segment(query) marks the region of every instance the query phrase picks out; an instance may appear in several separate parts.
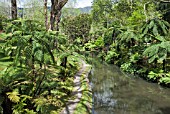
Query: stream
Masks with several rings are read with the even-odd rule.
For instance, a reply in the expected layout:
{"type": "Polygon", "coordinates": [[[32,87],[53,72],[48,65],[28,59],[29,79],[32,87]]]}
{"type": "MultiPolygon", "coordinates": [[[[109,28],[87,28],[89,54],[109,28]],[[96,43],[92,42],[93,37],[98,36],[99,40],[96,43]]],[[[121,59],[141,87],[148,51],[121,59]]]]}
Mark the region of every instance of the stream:
{"type": "Polygon", "coordinates": [[[113,65],[99,64],[100,65],[95,65],[91,72],[90,79],[90,83],[92,87],[93,97],[93,103],[92,114],[170,114],[170,89],[168,88],[164,88],[159,85],[155,83],[150,83],[145,80],[142,79],[134,76],[129,76],[122,73],[118,67],[113,65]]]}

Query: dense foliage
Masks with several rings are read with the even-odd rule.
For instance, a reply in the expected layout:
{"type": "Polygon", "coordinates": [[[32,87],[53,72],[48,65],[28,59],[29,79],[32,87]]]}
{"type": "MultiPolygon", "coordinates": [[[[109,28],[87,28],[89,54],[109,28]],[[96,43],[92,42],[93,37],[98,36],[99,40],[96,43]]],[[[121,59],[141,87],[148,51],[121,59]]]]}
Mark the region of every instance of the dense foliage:
{"type": "MultiPolygon", "coordinates": [[[[57,29],[58,31],[47,30],[48,21],[46,13],[46,18],[41,18],[44,14],[37,16],[37,13],[28,15],[31,9],[27,8],[28,14],[23,15],[22,19],[10,20],[3,14],[0,18],[0,70],[3,72],[0,72],[0,113],[15,114],[20,114],[24,113],[33,114],[37,113],[42,114],[50,113],[53,114],[58,113],[70,97],[73,89],[73,84],[74,76],[79,65],[79,58],[85,58],[80,54],[84,54],[88,59],[95,56],[109,63],[118,65],[125,72],[136,75],[153,82],[156,82],[165,86],[170,86],[170,37],[169,10],[169,3],[156,0],[94,0],[92,6],[92,10],[91,14],[82,14],[78,15],[74,12],[68,16],[63,15],[62,20],[59,26],[61,10],[54,12],[51,12],[51,18],[54,22],[52,24],[56,21],[57,29]],[[34,19],[28,19],[33,15],[34,19]],[[45,25],[43,19],[47,19],[45,25]],[[53,13],[55,14],[55,18],[53,17],[53,13]]],[[[37,4],[33,8],[40,10],[44,8],[37,4]]],[[[51,7],[55,10],[56,6],[51,7]]],[[[63,7],[64,6],[64,4],[59,4],[63,7]]]]}
{"type": "Polygon", "coordinates": [[[72,16],[64,18],[62,21],[63,32],[67,35],[68,35],[70,39],[74,41],[75,39],[79,38],[80,42],[83,44],[87,42],[88,40],[88,36],[90,31],[91,23],[91,18],[89,14],[81,14],[79,15],[74,17],[72,16]]]}
{"type": "Polygon", "coordinates": [[[169,71],[169,51],[170,47],[169,40],[169,36],[170,24],[166,21],[168,16],[169,8],[165,7],[165,3],[168,7],[169,4],[167,3],[156,1],[151,1],[153,0],[147,1],[143,0],[140,2],[136,0],[130,1],[122,0],[118,1],[114,1],[106,0],[107,1],[99,0],[95,0],[93,3],[92,17],[94,18],[92,32],[98,38],[92,38],[89,42],[85,44],[85,47],[97,52],[97,56],[109,63],[113,63],[119,66],[122,70],[145,78],[151,81],[157,82],[161,84],[169,86],[170,82],[169,71]],[[101,30],[96,29],[99,25],[101,30]]]}
{"type": "Polygon", "coordinates": [[[73,75],[74,75],[78,65],[78,54],[70,49],[68,51],[69,46],[67,41],[67,37],[61,34],[56,36],[57,31],[46,31],[42,24],[38,22],[30,20],[15,20],[7,23],[3,23],[5,28],[4,29],[4,33],[1,33],[2,42],[1,43],[1,55],[0,62],[9,62],[5,67],[1,67],[2,72],[0,78],[0,91],[1,105],[0,110],[4,112],[9,114],[13,112],[14,114],[23,113],[57,113],[59,110],[70,96],[73,88],[73,75]],[[58,39],[58,49],[53,50],[53,43],[56,38],[58,39]]]}

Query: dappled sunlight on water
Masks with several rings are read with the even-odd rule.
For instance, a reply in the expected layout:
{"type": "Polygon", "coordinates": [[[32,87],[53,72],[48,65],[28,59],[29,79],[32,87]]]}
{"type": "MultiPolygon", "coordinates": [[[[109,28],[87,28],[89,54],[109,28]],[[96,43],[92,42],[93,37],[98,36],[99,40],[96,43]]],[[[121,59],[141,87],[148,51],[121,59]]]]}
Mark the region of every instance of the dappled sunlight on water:
{"type": "Polygon", "coordinates": [[[111,65],[102,65],[97,67],[96,67],[92,70],[91,77],[91,82],[93,93],[93,114],[170,114],[170,89],[168,88],[163,88],[157,84],[147,82],[144,80],[136,77],[124,75],[119,69],[118,67],[111,65]]]}

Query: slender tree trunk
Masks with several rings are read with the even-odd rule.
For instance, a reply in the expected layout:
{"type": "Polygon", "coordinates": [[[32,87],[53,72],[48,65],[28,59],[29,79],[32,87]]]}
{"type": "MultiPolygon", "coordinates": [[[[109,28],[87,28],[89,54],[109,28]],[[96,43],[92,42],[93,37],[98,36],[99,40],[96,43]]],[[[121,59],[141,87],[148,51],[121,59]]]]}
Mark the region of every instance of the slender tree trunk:
{"type": "Polygon", "coordinates": [[[58,13],[56,17],[56,30],[59,31],[59,26],[61,14],[61,11],[57,11],[58,13]]]}
{"type": "Polygon", "coordinates": [[[55,0],[51,0],[51,6],[50,19],[50,25],[49,29],[52,30],[54,29],[55,17],[54,13],[55,11],[55,0]]]}
{"type": "Polygon", "coordinates": [[[54,30],[55,20],[56,22],[56,30],[59,31],[59,29],[58,25],[60,21],[61,11],[61,10],[68,1],[69,0],[51,0],[51,6],[50,21],[50,30],[54,30]]]}
{"type": "MultiPolygon", "coordinates": [[[[59,31],[59,25],[61,13],[61,10],[68,1],[69,0],[51,0],[51,11],[50,15],[51,13],[50,18],[50,27],[49,28],[50,30],[54,30],[55,22],[56,20],[56,25],[55,29],[56,31],[59,31]]],[[[53,49],[56,48],[57,48],[57,39],[54,40],[54,45],[53,49]]],[[[58,35],[58,32],[57,33],[56,35],[58,35]]]]}
{"type": "Polygon", "coordinates": [[[47,0],[44,0],[44,10],[45,18],[45,22],[46,30],[48,30],[48,13],[47,4],[47,0]]]}
{"type": "Polygon", "coordinates": [[[17,4],[16,0],[11,0],[11,9],[12,19],[17,19],[17,4]]]}
{"type": "Polygon", "coordinates": [[[54,12],[51,12],[50,21],[50,28],[49,26],[50,30],[54,30],[55,17],[53,13],[54,12]]]}

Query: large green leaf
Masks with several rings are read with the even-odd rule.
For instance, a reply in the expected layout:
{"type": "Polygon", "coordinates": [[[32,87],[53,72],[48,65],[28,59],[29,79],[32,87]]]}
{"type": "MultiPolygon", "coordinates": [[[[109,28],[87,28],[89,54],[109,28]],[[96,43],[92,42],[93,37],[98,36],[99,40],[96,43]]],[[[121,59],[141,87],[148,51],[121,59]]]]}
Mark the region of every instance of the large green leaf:
{"type": "Polygon", "coordinates": [[[170,27],[170,23],[168,22],[163,20],[164,25],[168,27],[169,29],[170,27]]]}
{"type": "Polygon", "coordinates": [[[165,60],[167,57],[167,50],[165,49],[163,50],[161,50],[158,54],[159,57],[158,60],[161,61],[165,60]]]}
{"type": "Polygon", "coordinates": [[[164,41],[166,42],[161,42],[160,47],[161,47],[167,50],[167,52],[170,52],[170,41],[164,41]]]}
{"type": "Polygon", "coordinates": [[[148,26],[149,29],[153,28],[155,25],[155,21],[153,20],[151,20],[148,26]]]}
{"type": "Polygon", "coordinates": [[[159,45],[153,45],[149,47],[143,52],[143,55],[151,57],[157,54],[159,49],[159,45]]]}
{"type": "Polygon", "coordinates": [[[147,25],[143,32],[143,34],[147,34],[149,29],[149,27],[147,25]]]}
{"type": "Polygon", "coordinates": [[[166,41],[164,37],[157,34],[157,36],[155,36],[155,40],[156,38],[157,40],[162,42],[165,41],[166,41]]]}
{"type": "Polygon", "coordinates": [[[22,31],[14,31],[13,34],[15,36],[21,35],[22,33],[22,31]]]}
{"type": "Polygon", "coordinates": [[[157,58],[157,55],[153,55],[155,56],[150,57],[148,62],[151,63],[157,58]]]}
{"type": "Polygon", "coordinates": [[[167,29],[163,22],[161,21],[163,20],[158,20],[159,27],[161,28],[164,34],[167,34],[167,29]]]}
{"type": "Polygon", "coordinates": [[[156,25],[154,25],[153,28],[153,33],[156,37],[159,33],[158,32],[158,29],[156,25]]]}
{"type": "Polygon", "coordinates": [[[36,51],[34,55],[38,61],[43,62],[43,58],[44,56],[42,50],[37,50],[39,51],[36,51]]]}
{"type": "Polygon", "coordinates": [[[161,83],[170,84],[170,77],[163,77],[159,80],[160,82],[161,83]]]}

